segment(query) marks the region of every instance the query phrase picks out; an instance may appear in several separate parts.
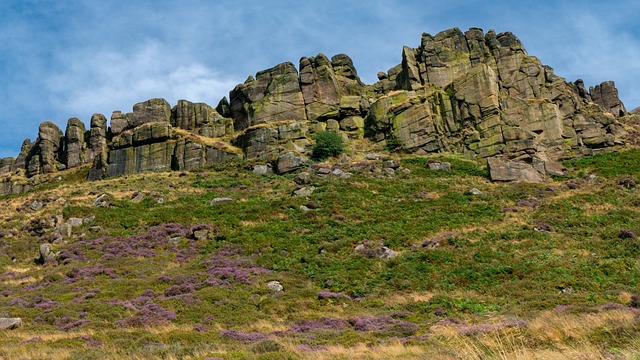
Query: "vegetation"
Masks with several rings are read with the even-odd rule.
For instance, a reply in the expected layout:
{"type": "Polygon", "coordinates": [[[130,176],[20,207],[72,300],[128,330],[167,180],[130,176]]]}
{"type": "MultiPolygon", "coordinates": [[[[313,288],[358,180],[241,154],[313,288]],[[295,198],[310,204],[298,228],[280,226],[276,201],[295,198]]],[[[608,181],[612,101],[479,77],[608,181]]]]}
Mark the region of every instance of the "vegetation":
{"type": "Polygon", "coordinates": [[[312,176],[313,194],[306,196],[290,195],[297,186],[292,176],[261,176],[246,171],[242,162],[189,173],[143,174],[90,183],[72,175],[39,191],[0,199],[0,317],[21,317],[26,325],[19,329],[0,332],[0,358],[112,359],[256,359],[559,358],[638,358],[640,351],[639,283],[640,279],[640,193],[635,184],[640,178],[637,149],[611,156],[606,154],[566,163],[571,174],[547,184],[498,184],[489,182],[482,164],[450,156],[394,158],[400,165],[393,176],[372,166],[383,162],[352,158],[351,163],[338,165],[352,176],[312,176]],[[52,215],[88,220],[59,241],[52,237],[57,225],[52,215]],[[52,240],[58,259],[36,265],[38,245],[52,240]],[[453,169],[433,171],[426,166],[428,160],[449,161],[453,169]],[[104,193],[111,200],[108,207],[92,206],[95,198],[104,193]],[[399,256],[382,260],[379,249],[394,250],[399,256]],[[284,290],[280,292],[266,288],[269,281],[279,281],[284,290]],[[211,205],[212,198],[231,197],[234,202],[211,205]],[[28,205],[37,199],[46,205],[34,212],[28,205]],[[470,188],[480,189],[481,195],[468,194],[470,188]],[[141,202],[131,201],[142,193],[141,202]]]}
{"type": "Polygon", "coordinates": [[[340,154],[344,151],[342,137],[338,134],[334,132],[328,131],[321,131],[316,134],[315,143],[312,149],[312,157],[317,160],[321,161],[326,159],[332,156],[336,156],[340,154]]]}

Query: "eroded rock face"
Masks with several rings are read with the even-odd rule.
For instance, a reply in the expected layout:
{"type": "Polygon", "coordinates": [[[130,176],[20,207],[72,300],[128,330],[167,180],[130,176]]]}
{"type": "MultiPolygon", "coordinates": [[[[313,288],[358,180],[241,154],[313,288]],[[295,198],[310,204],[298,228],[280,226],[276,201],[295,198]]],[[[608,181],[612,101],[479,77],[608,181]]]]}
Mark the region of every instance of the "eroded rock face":
{"type": "Polygon", "coordinates": [[[619,99],[618,92],[613,81],[607,81],[590,89],[590,95],[595,103],[602,106],[605,110],[618,117],[626,115],[626,110],[621,100],[619,99]]]}
{"type": "Polygon", "coordinates": [[[581,79],[571,84],[554,74],[551,68],[543,66],[537,58],[528,55],[520,41],[511,33],[484,32],[480,29],[472,28],[464,34],[458,29],[451,29],[435,35],[423,34],[420,47],[414,49],[403,47],[401,64],[389,70],[370,90],[379,97],[372,104],[366,122],[370,126],[367,134],[376,139],[411,152],[424,153],[452,151],[483,158],[502,154],[511,159],[531,159],[538,153],[552,159],[565,158],[592,153],[600,149],[624,143],[625,134],[615,118],[626,113],[612,82],[606,82],[587,92],[581,79]]]}
{"type": "Polygon", "coordinates": [[[85,136],[86,130],[83,122],[76,118],[70,118],[68,121],[65,133],[65,156],[64,156],[67,168],[72,168],[84,164],[88,157],[87,150],[87,144],[85,140],[85,136]]]}
{"type": "Polygon", "coordinates": [[[255,79],[250,78],[243,84],[238,85],[235,89],[230,92],[230,107],[231,115],[234,120],[234,126],[236,130],[242,130],[253,125],[288,120],[306,120],[304,99],[299,84],[298,72],[292,63],[287,62],[257,73],[255,79]]]}

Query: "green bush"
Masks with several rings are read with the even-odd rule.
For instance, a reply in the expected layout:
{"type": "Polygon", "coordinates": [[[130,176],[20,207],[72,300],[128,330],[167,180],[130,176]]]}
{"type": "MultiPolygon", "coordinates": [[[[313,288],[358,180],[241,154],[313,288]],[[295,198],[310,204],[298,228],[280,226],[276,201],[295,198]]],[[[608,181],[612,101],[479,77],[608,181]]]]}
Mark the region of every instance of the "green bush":
{"type": "Polygon", "coordinates": [[[313,153],[312,155],[314,159],[319,160],[323,160],[329,157],[338,155],[344,151],[342,140],[341,136],[333,132],[328,131],[324,131],[316,134],[316,142],[312,149],[313,153]]]}

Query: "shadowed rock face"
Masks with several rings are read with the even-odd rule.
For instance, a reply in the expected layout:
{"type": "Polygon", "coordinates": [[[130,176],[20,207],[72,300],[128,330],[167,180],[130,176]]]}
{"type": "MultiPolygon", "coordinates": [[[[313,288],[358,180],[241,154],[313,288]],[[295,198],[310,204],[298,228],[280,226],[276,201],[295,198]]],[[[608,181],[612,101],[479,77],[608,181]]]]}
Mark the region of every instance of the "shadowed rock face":
{"type": "Polygon", "coordinates": [[[42,122],[36,141],[25,140],[17,158],[0,159],[1,193],[20,191],[31,184],[10,182],[11,174],[23,172],[29,177],[92,163],[89,175],[90,180],[148,171],[187,170],[240,157],[258,160],[289,169],[287,161],[309,153],[314,132],[326,130],[340,132],[347,138],[361,138],[365,135],[375,141],[387,142],[404,151],[420,154],[446,151],[461,153],[474,158],[501,157],[501,161],[520,160],[533,164],[590,154],[623,145],[628,134],[621,125],[631,114],[627,114],[613,82],[608,81],[587,90],[582,79],[570,84],[528,53],[515,35],[472,28],[465,32],[455,28],[434,35],[423,34],[418,48],[402,47],[401,63],[386,72],[378,73],[379,82],[368,86],[361,82],[351,59],[346,55],[301,57],[298,71],[292,63],[286,62],[260,72],[235,88],[213,108],[206,104],[181,100],[172,108],[166,100],[157,98],[135,104],[131,113],[113,112],[108,126],[104,114],[92,115],[89,131],[78,118],[69,119],[64,135],[53,122],[42,122]]]}

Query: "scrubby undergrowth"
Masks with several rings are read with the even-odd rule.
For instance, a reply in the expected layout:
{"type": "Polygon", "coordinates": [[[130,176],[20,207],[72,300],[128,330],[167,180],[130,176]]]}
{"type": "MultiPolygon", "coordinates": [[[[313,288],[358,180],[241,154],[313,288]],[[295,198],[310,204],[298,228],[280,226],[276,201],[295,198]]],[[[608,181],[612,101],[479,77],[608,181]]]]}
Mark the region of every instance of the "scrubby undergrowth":
{"type": "Polygon", "coordinates": [[[639,150],[632,150],[615,155],[600,155],[566,164],[571,175],[545,184],[498,184],[489,182],[483,165],[451,157],[436,157],[452,163],[452,170],[431,171],[426,165],[428,158],[396,158],[396,176],[374,170],[377,162],[354,158],[333,167],[352,172],[352,177],[312,175],[307,188],[316,188],[310,195],[295,196],[294,174],[283,176],[259,176],[245,170],[242,163],[189,173],[143,174],[87,184],[73,175],[40,191],[0,199],[0,317],[21,317],[26,325],[16,330],[0,331],[0,358],[244,359],[463,358],[632,358],[640,352],[640,311],[638,307],[640,272],[640,196],[635,183],[640,180],[639,150]],[[65,222],[72,218],[91,219],[60,239],[53,235],[58,225],[53,215],[62,215],[65,222]],[[38,245],[51,241],[58,258],[36,264],[38,245]],[[109,207],[93,207],[95,198],[108,193],[109,207]],[[284,290],[279,292],[266,287],[270,281],[279,281],[284,290]],[[33,212],[28,205],[37,199],[45,206],[33,212]],[[231,203],[210,203],[214,198],[231,197],[231,203]],[[480,189],[481,195],[470,195],[470,188],[480,189]]]}

